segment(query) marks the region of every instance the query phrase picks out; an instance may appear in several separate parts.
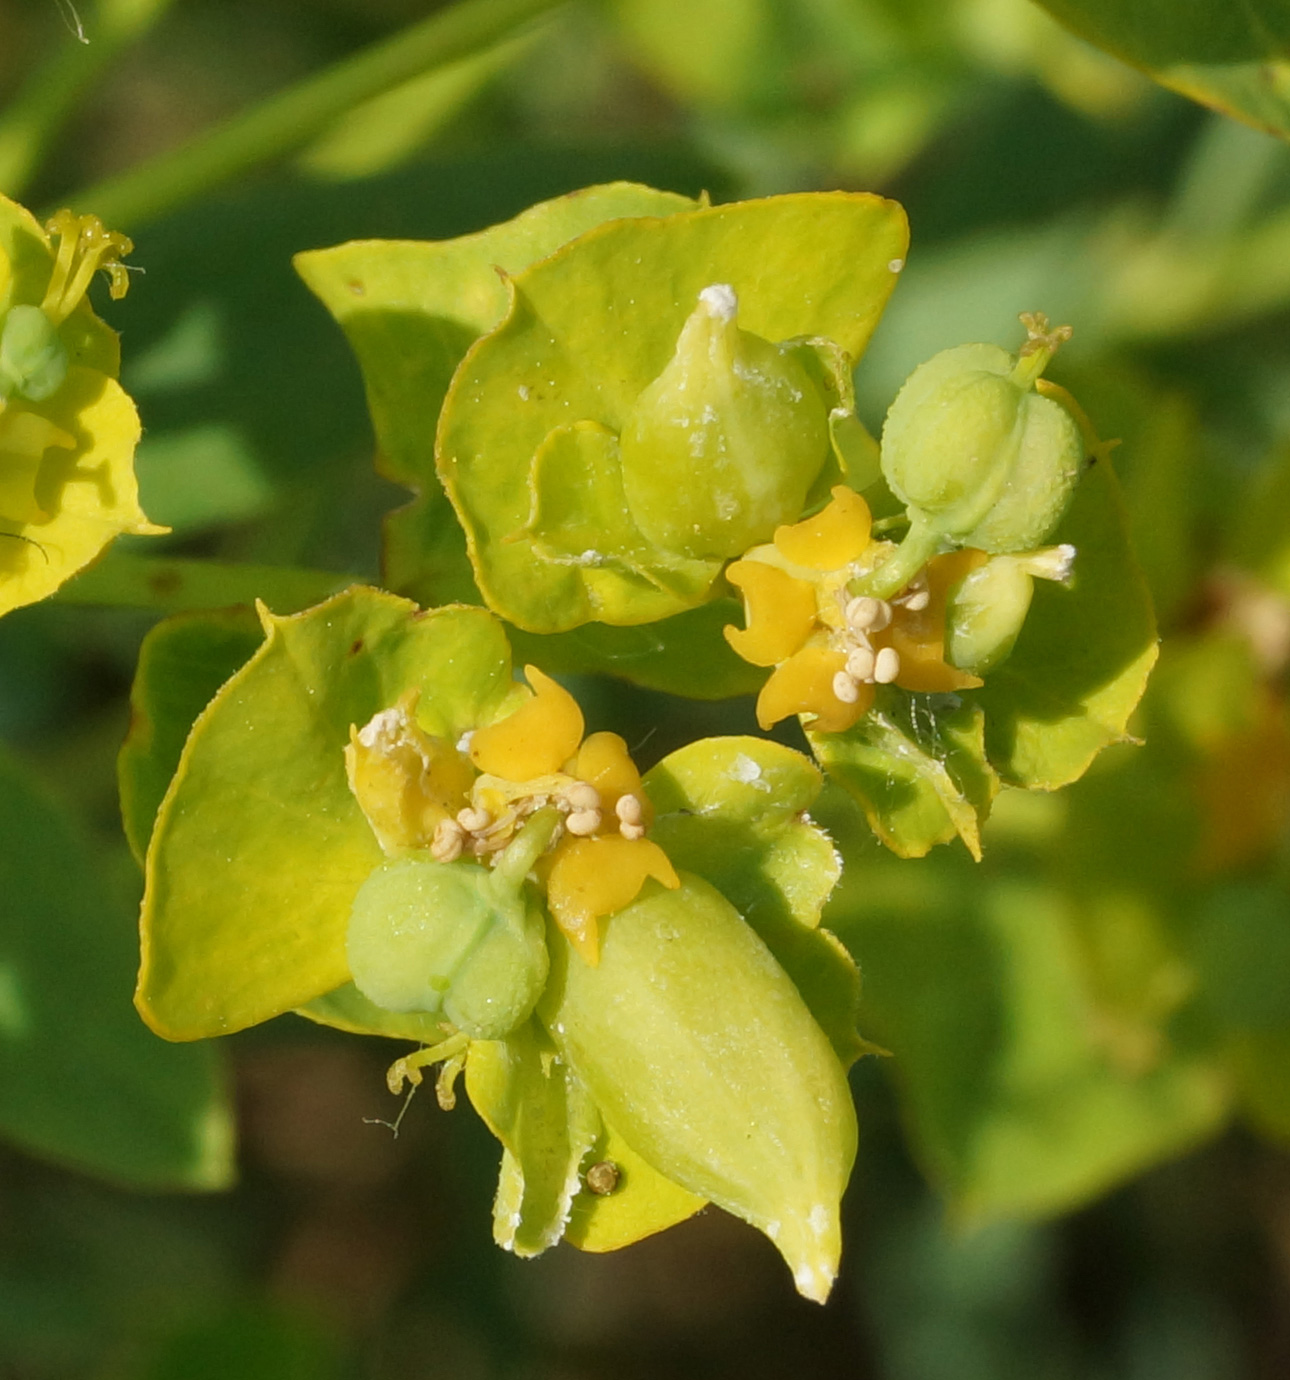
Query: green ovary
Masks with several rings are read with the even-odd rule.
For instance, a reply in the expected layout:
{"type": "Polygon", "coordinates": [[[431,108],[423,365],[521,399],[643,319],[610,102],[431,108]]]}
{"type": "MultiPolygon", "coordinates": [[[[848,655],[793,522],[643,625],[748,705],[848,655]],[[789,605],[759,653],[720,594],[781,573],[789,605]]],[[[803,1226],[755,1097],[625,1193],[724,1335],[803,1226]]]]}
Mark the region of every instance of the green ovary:
{"type": "Polygon", "coordinates": [[[521,888],[512,888],[478,863],[440,863],[421,853],[383,863],[369,876],[353,902],[347,937],[347,957],[355,985],[371,1001],[388,1011],[438,1014],[475,1039],[501,1039],[530,1015],[545,982],[548,968],[542,913],[521,888]]]}
{"type": "Polygon", "coordinates": [[[943,352],[916,369],[889,410],[882,437],[882,469],[891,488],[906,505],[919,541],[935,537],[950,546],[971,546],[994,554],[1033,550],[1045,540],[1064,512],[1083,467],[1085,445],[1076,419],[1059,403],[1034,391],[1034,384],[1060,333],[1038,338],[1032,330],[1032,344],[1041,339],[1041,347],[1015,357],[992,345],[967,345],[943,352]]]}
{"type": "Polygon", "coordinates": [[[553,956],[552,979],[538,1014],[608,1120],[641,1155],[674,1182],[747,1220],[771,1238],[793,1271],[799,1292],[818,1300],[827,1295],[836,1271],[840,1246],[839,1202],[857,1146],[854,1111],[843,1068],[790,978],[728,900],[700,878],[681,872],[681,887],[670,892],[649,883],[638,899],[608,919],[598,967],[581,963],[561,940],[553,956]]]}
{"type": "Polygon", "coordinates": [[[620,437],[623,486],[630,511],[641,532],[662,549],[695,558],[734,556],[771,536],[776,526],[797,520],[808,490],[829,454],[828,409],[819,389],[790,350],[741,329],[736,322],[737,303],[733,289],[721,283],[705,289],[680,334],[675,353],[663,371],[640,395],[620,437]]]}

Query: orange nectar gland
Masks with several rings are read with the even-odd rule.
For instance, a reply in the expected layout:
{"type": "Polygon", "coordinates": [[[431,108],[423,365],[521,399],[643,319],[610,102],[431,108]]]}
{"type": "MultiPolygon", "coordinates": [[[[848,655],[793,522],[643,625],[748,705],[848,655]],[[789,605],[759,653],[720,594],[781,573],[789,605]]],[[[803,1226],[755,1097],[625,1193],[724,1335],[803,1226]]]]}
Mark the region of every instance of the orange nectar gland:
{"type": "Polygon", "coordinates": [[[945,604],[950,589],[986,560],[984,553],[967,549],[934,558],[891,600],[851,596],[848,587],[853,580],[879,567],[896,548],[893,543],[873,540],[870,510],[861,496],[843,485],[833,488],[831,501],[819,514],[776,530],[772,543],[754,548],[726,568],[726,578],[743,594],[746,628],[725,627],[724,634],[736,653],[754,665],[776,668],[758,695],[757,718],[763,730],[792,714],[810,715],[813,731],[840,732],[850,728],[871,708],[878,685],[893,683],[911,691],[952,691],[981,685],[983,681],[946,663],[944,651],[945,604]]]}
{"type": "Polygon", "coordinates": [[[545,890],[551,915],[585,962],[596,965],[599,953],[598,920],[630,904],[650,877],[672,890],[680,881],[664,851],[646,837],[653,812],[623,738],[605,731],[583,738],[584,718],[573,696],[535,667],[528,666],[524,674],[534,694],[507,718],[468,733],[456,745],[426,733],[415,721],[417,691],[410,691],[360,729],[353,727],[345,755],[349,785],[387,856],[427,849],[434,860],[447,863],[468,856],[490,864],[536,811],[554,807],[561,815],[551,845],[534,870],[545,890]]]}

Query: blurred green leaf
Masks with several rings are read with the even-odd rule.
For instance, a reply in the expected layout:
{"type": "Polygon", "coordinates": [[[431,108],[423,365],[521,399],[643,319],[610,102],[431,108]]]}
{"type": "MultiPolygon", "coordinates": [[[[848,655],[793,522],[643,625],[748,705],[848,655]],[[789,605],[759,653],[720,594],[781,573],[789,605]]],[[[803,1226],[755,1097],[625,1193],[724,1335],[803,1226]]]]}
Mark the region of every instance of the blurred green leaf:
{"type": "Polygon", "coordinates": [[[927,1171],[950,1193],[957,1215],[969,1219],[1060,1213],[1094,1197],[1123,1178],[1195,1144],[1218,1130],[1227,1112],[1227,1081],[1218,1059],[1176,1031],[1143,1061],[1138,1048],[1128,1049],[1089,975],[1078,911],[1058,887],[1021,876],[986,876],[959,855],[941,851],[917,863],[861,853],[852,884],[826,916],[864,968],[861,1022],[892,1054],[908,1132],[927,1171]]]}
{"type": "Polygon", "coordinates": [[[142,1189],[227,1187],[233,1176],[233,1127],[216,1053],[207,1047],[180,1049],[165,1044],[145,1029],[128,1002],[136,956],[129,908],[104,877],[101,864],[73,822],[43,796],[34,782],[8,757],[0,757],[0,1071],[0,1130],[27,1150],[142,1189]]]}
{"type": "Polygon", "coordinates": [[[146,1369],[139,1372],[140,1380],[225,1380],[234,1375],[240,1380],[333,1380],[343,1374],[341,1351],[321,1321],[299,1316],[263,1302],[230,1307],[214,1318],[177,1328],[156,1350],[146,1369]]]}
{"type": "Polygon", "coordinates": [[[1290,56],[1290,7],[1282,0],[1244,0],[1238,5],[1218,0],[1038,0],[1046,9],[1085,39],[1142,68],[1165,85],[1235,117],[1286,136],[1290,134],[1290,66],[1283,60],[1290,56]]]}
{"type": "Polygon", "coordinates": [[[1044,7],[1090,41],[1143,65],[1156,68],[1182,62],[1230,64],[1290,54],[1290,6],[1283,0],[1242,0],[1238,5],[1207,0],[1039,0],[1044,7]]]}

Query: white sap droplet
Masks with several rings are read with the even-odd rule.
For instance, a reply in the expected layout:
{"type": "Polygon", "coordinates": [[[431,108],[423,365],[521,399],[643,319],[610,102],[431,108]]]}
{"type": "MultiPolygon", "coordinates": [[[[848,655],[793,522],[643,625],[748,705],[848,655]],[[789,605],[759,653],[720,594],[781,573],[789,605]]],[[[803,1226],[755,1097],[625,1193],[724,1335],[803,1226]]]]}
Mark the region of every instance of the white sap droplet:
{"type": "Polygon", "coordinates": [[[728,322],[734,320],[738,307],[738,299],[733,287],[728,284],[713,284],[703,289],[699,294],[699,302],[704,305],[713,316],[722,321],[728,322]]]}
{"type": "Polygon", "coordinates": [[[530,391],[527,385],[522,384],[517,387],[518,395],[522,401],[527,401],[530,396],[530,391]]]}
{"type": "Polygon", "coordinates": [[[890,272],[894,273],[898,273],[902,271],[906,261],[902,258],[896,258],[889,261],[887,266],[890,272]]]}

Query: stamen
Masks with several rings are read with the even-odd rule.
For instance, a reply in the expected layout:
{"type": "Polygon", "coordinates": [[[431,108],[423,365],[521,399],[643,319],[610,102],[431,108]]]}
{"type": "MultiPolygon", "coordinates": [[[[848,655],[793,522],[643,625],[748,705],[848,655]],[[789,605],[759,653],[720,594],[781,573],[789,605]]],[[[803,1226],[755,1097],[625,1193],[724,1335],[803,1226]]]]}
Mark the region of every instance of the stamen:
{"type": "Polygon", "coordinates": [[[874,673],[876,658],[875,654],[871,648],[862,646],[856,648],[849,654],[846,662],[845,673],[857,682],[871,682],[874,678],[874,673]]]}
{"type": "Polygon", "coordinates": [[[465,831],[456,820],[444,819],[436,826],[430,850],[432,858],[437,861],[446,863],[456,861],[463,851],[465,840],[465,831]]]}
{"type": "Polygon", "coordinates": [[[630,841],[634,841],[644,838],[647,831],[643,823],[632,823],[624,821],[620,823],[619,830],[621,836],[630,841]]]}
{"type": "Polygon", "coordinates": [[[95,272],[101,269],[110,275],[110,297],[117,301],[125,295],[129,285],[128,273],[120,258],[132,251],[134,245],[126,236],[107,231],[96,215],[77,216],[63,209],[47,223],[47,232],[60,238],[54,269],[41,307],[56,325],[61,324],[83,298],[95,272]]]}
{"type": "Polygon", "coordinates": [[[621,824],[632,826],[643,824],[643,807],[639,797],[629,793],[619,797],[615,805],[615,813],[621,824]]]}
{"type": "Polygon", "coordinates": [[[566,821],[566,827],[569,833],[575,836],[584,837],[592,835],[600,828],[602,821],[602,816],[599,809],[583,809],[570,814],[566,821]]]}
{"type": "Polygon", "coordinates": [[[848,625],[854,632],[861,633],[884,630],[890,624],[892,617],[891,607],[886,601],[865,596],[852,598],[847,604],[845,610],[845,618],[848,625]]]}
{"type": "Polygon", "coordinates": [[[913,590],[909,593],[893,601],[911,612],[920,612],[926,610],[930,604],[930,591],[925,588],[913,590]]]}
{"type": "Polygon", "coordinates": [[[564,796],[573,811],[591,811],[598,810],[601,805],[601,796],[595,787],[589,783],[579,781],[568,789],[564,796]]]}
{"type": "Polygon", "coordinates": [[[466,833],[478,833],[488,828],[492,821],[492,816],[487,810],[473,807],[466,807],[459,811],[455,820],[466,833]]]}
{"type": "Polygon", "coordinates": [[[878,684],[889,684],[894,682],[899,674],[901,665],[899,653],[892,647],[884,647],[877,652],[873,674],[874,681],[878,684]]]}
{"type": "Polygon", "coordinates": [[[836,673],[833,678],[832,683],[833,694],[842,704],[853,704],[858,701],[860,693],[858,682],[844,670],[836,673]]]}

